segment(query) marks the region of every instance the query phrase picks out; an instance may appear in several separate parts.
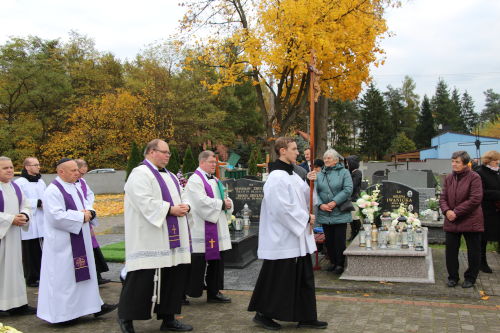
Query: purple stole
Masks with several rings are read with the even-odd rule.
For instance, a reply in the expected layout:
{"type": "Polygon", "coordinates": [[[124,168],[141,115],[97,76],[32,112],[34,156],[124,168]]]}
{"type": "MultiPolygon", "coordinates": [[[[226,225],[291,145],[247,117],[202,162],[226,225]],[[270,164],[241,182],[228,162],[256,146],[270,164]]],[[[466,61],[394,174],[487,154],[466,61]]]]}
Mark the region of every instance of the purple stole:
{"type": "MultiPolygon", "coordinates": [[[[76,282],[86,281],[90,279],[90,272],[89,270],[87,256],[83,234],[83,227],[77,235],[70,233],[71,244],[73,256],[73,260],[75,273],[76,282]]],[[[66,210],[73,210],[78,211],[77,207],[72,197],[56,179],[52,183],[59,189],[63,196],[66,207],[66,210]]],[[[83,198],[78,190],[75,185],[76,191],[81,202],[83,207],[85,207],[83,198]]]]}
{"type": "MultiPolygon", "coordinates": [[[[176,216],[171,215],[167,215],[166,219],[168,232],[169,236],[169,241],[170,249],[180,247],[180,238],[178,220],[176,216]]],[[[143,164],[147,166],[156,178],[161,190],[162,198],[165,201],[169,203],[171,207],[175,205],[170,194],[167,186],[159,171],[155,167],[151,166],[149,161],[144,160],[143,164]]],[[[177,188],[179,194],[180,196],[180,188],[176,177],[171,173],[167,171],[177,188]]]]}
{"type": "MultiPolygon", "coordinates": [[[[80,178],[79,181],[81,185],[82,191],[85,199],[87,200],[88,190],[88,188],[86,182],[83,178],[80,178]]],[[[92,244],[93,248],[98,248],[99,246],[99,245],[93,231],[93,226],[91,225],[89,225],[91,230],[91,236],[92,244]]]]}
{"type": "MultiPolygon", "coordinates": [[[[213,223],[205,220],[205,260],[220,260],[219,244],[218,235],[217,223],[213,223]]],[[[211,186],[207,181],[202,173],[198,169],[194,173],[198,175],[201,179],[204,185],[205,192],[208,197],[213,198],[215,197],[211,186]]]]}
{"type": "MultiPolygon", "coordinates": [[[[16,183],[12,182],[10,182],[14,189],[19,203],[19,207],[21,207],[22,201],[22,193],[20,188],[16,183]]],[[[0,212],[4,212],[4,205],[5,207],[4,200],[3,193],[4,192],[0,191],[0,212]]]]}

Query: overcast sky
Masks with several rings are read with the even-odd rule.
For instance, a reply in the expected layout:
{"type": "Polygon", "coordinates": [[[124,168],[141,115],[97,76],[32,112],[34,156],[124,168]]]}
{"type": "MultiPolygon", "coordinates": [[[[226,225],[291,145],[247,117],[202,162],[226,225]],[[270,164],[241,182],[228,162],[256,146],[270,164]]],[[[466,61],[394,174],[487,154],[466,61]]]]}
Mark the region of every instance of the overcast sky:
{"type": "MultiPolygon", "coordinates": [[[[462,94],[466,90],[472,95],[476,105],[476,111],[480,111],[484,104],[483,91],[490,88],[500,94],[500,0],[403,0],[403,8],[391,9],[387,16],[389,28],[395,35],[382,41],[382,46],[386,52],[386,65],[372,70],[375,84],[383,91],[388,84],[399,88],[405,75],[409,75],[417,82],[417,94],[433,96],[438,78],[443,78],[450,87],[457,87],[462,94]]],[[[75,30],[94,39],[98,50],[111,52],[121,59],[132,59],[145,45],[164,39],[174,32],[184,9],[178,6],[178,0],[145,0],[141,1],[119,0],[0,0],[0,43],[4,43],[11,36],[25,37],[32,34],[45,39],[67,39],[69,30],[75,30]]]]}

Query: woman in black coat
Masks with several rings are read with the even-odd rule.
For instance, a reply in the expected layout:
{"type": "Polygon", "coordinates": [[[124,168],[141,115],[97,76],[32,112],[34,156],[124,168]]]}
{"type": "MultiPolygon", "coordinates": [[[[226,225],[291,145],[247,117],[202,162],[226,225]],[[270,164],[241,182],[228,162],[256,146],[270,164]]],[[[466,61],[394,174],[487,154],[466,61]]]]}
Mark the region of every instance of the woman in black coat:
{"type": "Polygon", "coordinates": [[[481,176],[483,187],[483,196],[482,207],[484,218],[484,222],[485,232],[484,230],[481,246],[481,262],[480,271],[487,273],[493,273],[487,262],[486,257],[486,246],[488,241],[499,242],[500,240],[500,180],[499,167],[500,153],[497,151],[487,151],[482,158],[482,165],[475,170],[481,176]]]}
{"type": "MultiPolygon", "coordinates": [[[[346,158],[346,166],[351,174],[353,185],[353,191],[351,196],[351,200],[353,203],[356,202],[360,195],[361,189],[362,177],[362,173],[359,169],[359,158],[355,155],[351,155],[346,158]]],[[[357,217],[357,211],[353,211],[352,214],[353,221],[351,225],[351,235],[348,241],[352,241],[355,238],[359,231],[361,226],[360,220],[358,215],[357,217]]],[[[358,207],[355,204],[354,207],[358,207]]]]}

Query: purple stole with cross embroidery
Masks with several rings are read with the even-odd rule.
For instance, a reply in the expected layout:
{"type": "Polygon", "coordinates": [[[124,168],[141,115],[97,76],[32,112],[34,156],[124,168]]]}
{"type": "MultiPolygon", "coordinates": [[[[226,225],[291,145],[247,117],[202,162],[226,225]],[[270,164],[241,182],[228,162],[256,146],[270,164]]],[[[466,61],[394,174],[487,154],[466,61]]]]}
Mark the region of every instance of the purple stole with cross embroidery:
{"type": "MultiPolygon", "coordinates": [[[[88,265],[88,262],[83,233],[83,225],[82,228],[78,234],[70,233],[72,251],[76,282],[86,281],[90,279],[90,273],[88,265]]],[[[66,210],[78,210],[72,196],[67,192],[59,181],[55,180],[52,183],[59,189],[63,196],[66,208],[66,210]]],[[[83,207],[85,206],[83,198],[78,190],[75,185],[75,189],[81,202],[83,207]]]]}
{"type": "MultiPolygon", "coordinates": [[[[220,260],[219,244],[217,223],[213,223],[205,220],[205,260],[220,260]]],[[[198,175],[201,179],[204,185],[204,188],[207,196],[211,198],[215,198],[213,191],[211,186],[205,178],[205,177],[198,169],[194,173],[198,175]]]]}
{"type": "MultiPolygon", "coordinates": [[[[176,216],[171,215],[167,215],[166,219],[169,236],[169,241],[170,249],[180,247],[180,238],[178,220],[176,216]]],[[[151,165],[149,161],[145,160],[144,159],[143,164],[147,166],[153,174],[157,180],[161,190],[162,199],[170,204],[170,208],[174,206],[174,204],[165,181],[162,177],[157,169],[151,165]]],[[[176,177],[171,173],[167,171],[177,188],[180,197],[180,188],[176,177]]]]}

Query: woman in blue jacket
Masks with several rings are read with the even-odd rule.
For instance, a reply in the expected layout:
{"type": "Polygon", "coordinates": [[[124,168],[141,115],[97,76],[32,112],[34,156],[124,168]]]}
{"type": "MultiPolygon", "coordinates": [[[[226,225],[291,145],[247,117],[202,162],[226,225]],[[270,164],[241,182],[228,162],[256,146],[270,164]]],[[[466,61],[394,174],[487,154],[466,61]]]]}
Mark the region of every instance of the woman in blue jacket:
{"type": "Polygon", "coordinates": [[[316,222],[322,225],[324,230],[326,247],[332,265],[327,271],[332,271],[336,274],[340,274],[344,271],[345,259],[343,253],[346,247],[346,235],[347,223],[352,222],[351,211],[342,211],[338,208],[345,202],[350,201],[353,188],[352,179],[349,172],[340,161],[341,155],[336,151],[331,149],[326,151],[323,157],[325,165],[322,170],[318,174],[315,184],[318,200],[318,210],[316,222]]]}

